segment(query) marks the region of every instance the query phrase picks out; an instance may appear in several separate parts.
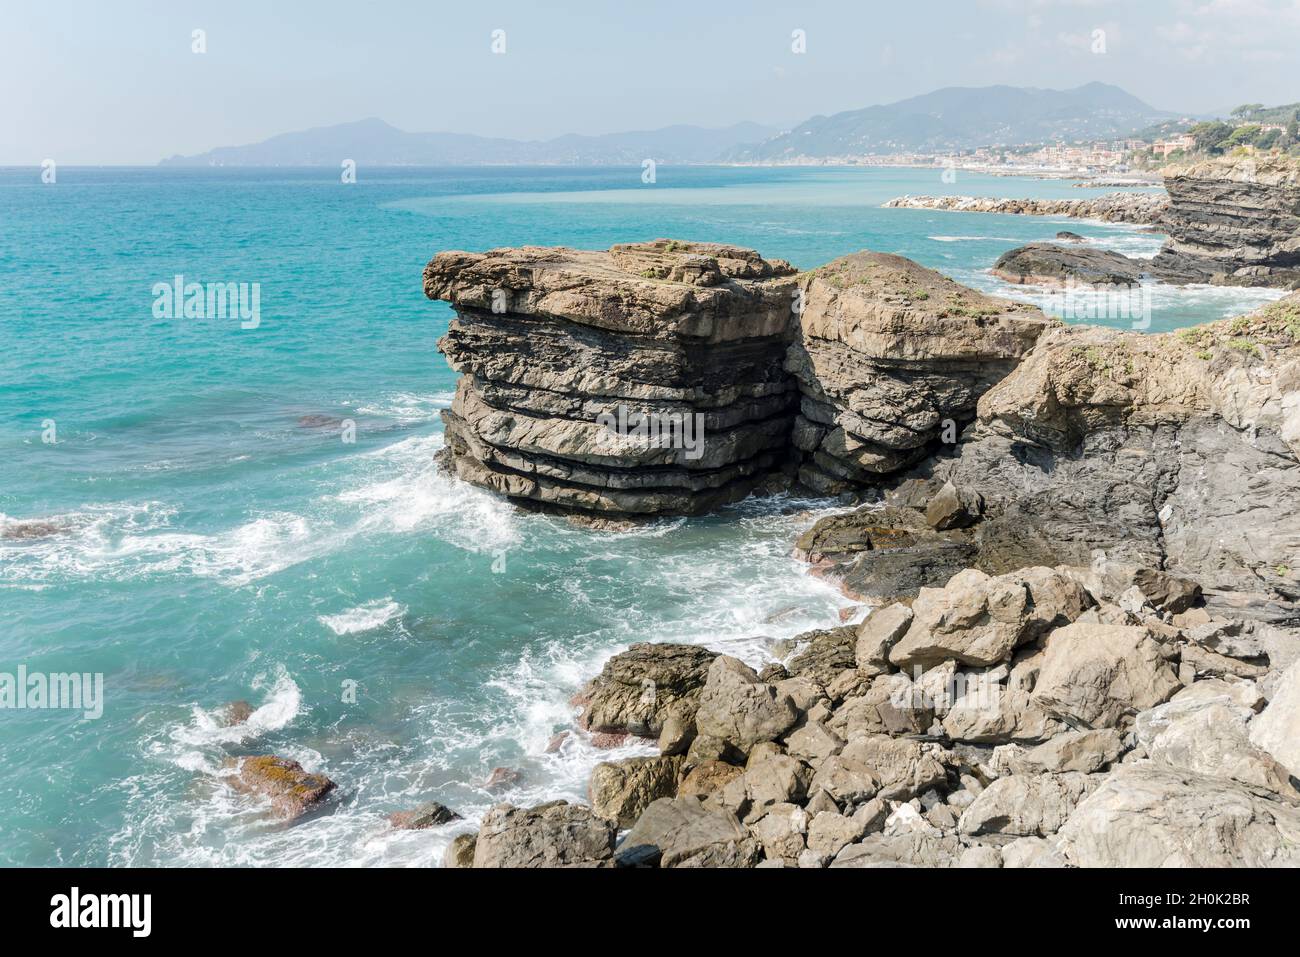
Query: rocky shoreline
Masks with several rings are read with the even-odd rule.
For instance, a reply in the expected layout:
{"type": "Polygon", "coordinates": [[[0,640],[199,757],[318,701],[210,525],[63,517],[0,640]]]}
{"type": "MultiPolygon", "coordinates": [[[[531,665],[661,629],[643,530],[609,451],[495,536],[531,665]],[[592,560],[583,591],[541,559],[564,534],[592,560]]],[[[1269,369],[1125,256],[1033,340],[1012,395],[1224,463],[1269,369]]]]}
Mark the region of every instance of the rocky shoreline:
{"type": "Polygon", "coordinates": [[[906,197],[884,204],[890,206],[991,212],[1069,215],[1097,219],[1148,223],[1169,237],[1153,259],[1136,259],[1105,250],[1038,242],[1007,251],[996,263],[992,273],[1010,282],[1050,286],[1072,281],[1097,286],[1132,285],[1151,281],[1300,289],[1300,165],[1288,158],[1265,156],[1232,156],[1185,166],[1168,167],[1163,172],[1167,198],[1143,194],[1112,194],[1090,202],[978,199],[967,197],[906,197]]]}
{"type": "Polygon", "coordinates": [[[804,274],[733,247],[662,240],[598,253],[535,249],[439,254],[426,271],[426,293],[450,299],[459,314],[442,346],[465,376],[448,419],[448,468],[525,506],[564,510],[596,524],[702,511],[731,496],[800,487],[860,504],[814,523],[793,545],[798,559],[873,609],[860,626],[829,622],[759,671],[703,645],[639,644],[616,656],[574,697],[575,734],[654,742],[659,755],[601,763],[592,774],[589,805],[498,806],[447,850],[447,865],[480,867],[1293,866],[1300,864],[1300,516],[1300,294],[1238,318],[1161,336],[1060,324],[1027,306],[986,297],[899,257],[861,252],[804,274]],[[706,465],[669,448],[606,447],[597,417],[630,400],[653,416],[685,411],[706,416],[706,465]],[[775,424],[752,442],[754,422],[775,424]]]}

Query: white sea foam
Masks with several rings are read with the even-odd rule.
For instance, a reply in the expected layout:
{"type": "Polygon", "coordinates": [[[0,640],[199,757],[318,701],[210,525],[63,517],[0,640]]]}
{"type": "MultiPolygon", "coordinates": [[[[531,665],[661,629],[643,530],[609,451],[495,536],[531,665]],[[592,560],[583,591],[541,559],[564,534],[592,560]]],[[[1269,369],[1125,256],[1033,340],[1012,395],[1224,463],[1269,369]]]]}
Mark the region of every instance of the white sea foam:
{"type": "Polygon", "coordinates": [[[933,235],[926,237],[933,241],[949,243],[957,242],[982,241],[1018,243],[1026,241],[1012,237],[1001,237],[981,235],[933,235]]]}
{"type": "Polygon", "coordinates": [[[225,722],[222,706],[207,710],[196,704],[192,707],[190,723],[172,729],[169,738],[184,748],[173,757],[181,766],[196,765],[209,769],[213,766],[202,753],[190,750],[194,748],[209,748],[214,745],[242,742],[286,727],[303,712],[302,694],[300,688],[282,665],[271,672],[255,677],[251,690],[264,692],[261,702],[244,723],[230,725],[225,722]]]}
{"type": "Polygon", "coordinates": [[[390,419],[405,424],[411,424],[434,420],[442,409],[449,408],[454,397],[453,392],[440,392],[428,394],[420,394],[405,392],[397,392],[382,396],[372,402],[361,405],[356,410],[358,414],[390,419]]]}
{"type": "Polygon", "coordinates": [[[319,616],[317,620],[338,635],[348,635],[376,629],[406,612],[406,606],[390,599],[375,600],[334,615],[319,616]]]}
{"type": "Polygon", "coordinates": [[[175,528],[178,507],[158,502],[86,504],[76,511],[41,517],[59,527],[58,533],[38,539],[0,540],[0,582],[22,587],[77,577],[116,581],[163,575],[191,575],[233,586],[248,585],[299,564],[344,550],[359,536],[398,535],[422,530],[469,551],[496,551],[519,541],[512,508],[496,496],[455,480],[436,469],[433,456],[444,446],[441,432],[408,437],[375,450],[353,453],[329,464],[327,483],[336,486],[299,512],[282,510],[250,515],[247,520],[223,530],[203,532],[175,528]]]}

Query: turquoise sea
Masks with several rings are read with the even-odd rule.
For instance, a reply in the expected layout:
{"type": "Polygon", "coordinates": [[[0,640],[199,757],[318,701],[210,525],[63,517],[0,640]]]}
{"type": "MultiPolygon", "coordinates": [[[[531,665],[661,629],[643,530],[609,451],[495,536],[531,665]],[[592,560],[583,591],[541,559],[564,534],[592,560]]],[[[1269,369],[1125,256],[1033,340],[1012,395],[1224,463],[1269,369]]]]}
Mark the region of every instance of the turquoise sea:
{"type": "MultiPolygon", "coordinates": [[[[1068,228],[1130,255],[1153,255],[1162,238],[1130,227],[1036,218],[878,208],[904,192],[1056,197],[1094,194],[1069,183],[962,175],[949,185],[933,170],[659,168],[657,184],[641,184],[641,169],[369,169],[345,186],[335,170],[59,169],[56,184],[42,184],[39,169],[0,169],[0,671],[103,673],[103,717],[53,710],[0,710],[0,863],[8,865],[428,865],[495,800],[582,799],[591,765],[610,756],[572,735],[552,754],[546,744],[571,721],[567,698],[609,655],[636,640],[697,641],[759,662],[775,640],[833,622],[846,601],[788,557],[792,540],[830,502],[750,501],[712,518],[666,522],[629,534],[594,534],[553,518],[516,513],[502,501],[437,474],[432,464],[455,379],[434,347],[451,311],[422,297],[421,268],[435,251],[529,244],[593,247],[662,236],[743,244],[807,268],[863,247],[900,253],[988,291],[1009,291],[985,272],[1003,250],[1068,228]],[[286,827],[222,783],[222,759],[250,753],[281,753],[337,780],[340,792],[326,812],[286,827]],[[260,325],[243,329],[237,320],[155,318],[153,286],[179,274],[188,281],[260,283],[260,325]],[[391,831],[386,814],[436,799],[466,814],[467,822],[424,832],[391,831]],[[240,698],[258,708],[247,726],[222,728],[218,709],[240,698]],[[34,519],[56,525],[54,535],[4,539],[2,527],[34,519]],[[505,792],[482,787],[498,765],[523,773],[505,792]],[[355,442],[343,442],[342,419],[356,422],[355,442]]],[[[1153,331],[1241,312],[1276,294],[1194,287],[1156,295],[1153,331]]]]}

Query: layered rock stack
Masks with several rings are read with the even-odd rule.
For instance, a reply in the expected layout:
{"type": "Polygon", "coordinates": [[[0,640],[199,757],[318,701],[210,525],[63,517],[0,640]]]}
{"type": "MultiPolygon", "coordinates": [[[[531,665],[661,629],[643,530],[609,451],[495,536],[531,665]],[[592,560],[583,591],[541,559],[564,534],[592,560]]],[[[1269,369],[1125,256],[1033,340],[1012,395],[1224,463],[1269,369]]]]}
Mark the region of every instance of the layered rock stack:
{"type": "Polygon", "coordinates": [[[1171,237],[1152,263],[1154,271],[1170,281],[1279,286],[1293,288],[1300,282],[1300,165],[1293,159],[1259,156],[1223,158],[1164,170],[1165,185],[1171,201],[1163,226],[1171,237]]]}
{"type": "Polygon", "coordinates": [[[819,492],[833,494],[878,484],[881,477],[913,465],[945,438],[954,444],[959,428],[972,418],[979,396],[1008,374],[1049,326],[1049,321],[1034,307],[986,296],[897,255],[863,252],[841,258],[800,278],[803,297],[800,326],[789,351],[787,367],[798,381],[802,399],[792,441],[807,456],[799,474],[802,483],[819,492]]]}
{"type": "Polygon", "coordinates": [[[745,496],[790,464],[789,437],[798,397],[783,364],[795,288],[793,267],[729,245],[664,241],[619,245],[602,252],[537,247],[437,254],[424,271],[425,294],[451,302],[458,314],[438,346],[462,374],[451,411],[444,413],[450,461],[459,477],[533,506],[614,518],[699,513],[745,496]]]}

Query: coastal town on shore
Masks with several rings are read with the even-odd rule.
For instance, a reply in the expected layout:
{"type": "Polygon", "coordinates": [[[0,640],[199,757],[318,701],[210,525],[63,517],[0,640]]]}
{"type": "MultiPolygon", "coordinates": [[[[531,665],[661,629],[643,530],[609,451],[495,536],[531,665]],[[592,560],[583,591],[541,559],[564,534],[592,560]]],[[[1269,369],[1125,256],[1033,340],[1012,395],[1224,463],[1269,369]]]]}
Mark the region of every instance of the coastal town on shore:
{"type": "Polygon", "coordinates": [[[993,175],[1082,180],[1085,186],[1160,185],[1159,169],[1164,165],[1208,158],[1230,152],[1259,152],[1270,156],[1300,151],[1300,109],[1289,105],[1270,109],[1256,103],[1239,106],[1227,120],[1200,121],[1186,116],[1129,137],[1110,139],[1081,139],[949,150],[880,152],[834,156],[798,157],[781,162],[786,165],[935,168],[993,175]]]}

